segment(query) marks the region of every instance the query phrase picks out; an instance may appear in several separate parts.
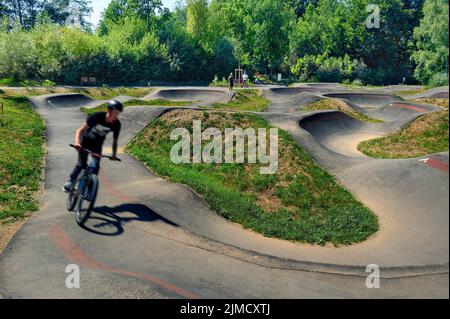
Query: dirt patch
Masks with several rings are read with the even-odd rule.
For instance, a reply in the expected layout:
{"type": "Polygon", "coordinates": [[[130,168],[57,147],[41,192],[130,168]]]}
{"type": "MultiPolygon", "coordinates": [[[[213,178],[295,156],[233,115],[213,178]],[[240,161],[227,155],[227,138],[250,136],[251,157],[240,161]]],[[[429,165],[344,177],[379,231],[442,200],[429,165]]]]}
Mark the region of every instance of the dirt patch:
{"type": "Polygon", "coordinates": [[[284,206],[281,201],[277,196],[276,198],[275,192],[273,188],[269,188],[271,189],[267,189],[257,195],[257,205],[258,205],[266,212],[271,213],[275,213],[279,210],[284,208],[285,209],[291,212],[295,212],[296,207],[292,206],[284,206]]]}
{"type": "Polygon", "coordinates": [[[354,109],[344,101],[334,98],[326,98],[328,99],[323,99],[315,102],[305,108],[300,108],[300,111],[321,110],[337,110],[343,112],[352,117],[362,121],[371,122],[375,123],[382,122],[381,120],[371,118],[361,113],[354,109]]]}
{"type": "Polygon", "coordinates": [[[10,223],[0,223],[0,254],[1,254],[17,231],[22,227],[25,223],[27,219],[20,219],[22,220],[12,222],[10,223]]]}
{"type": "Polygon", "coordinates": [[[450,108],[449,107],[449,101],[448,99],[440,98],[418,98],[420,99],[415,99],[411,101],[414,102],[422,104],[429,104],[440,107],[446,109],[450,108]]]}
{"type": "Polygon", "coordinates": [[[354,112],[354,111],[348,104],[341,100],[330,98],[326,99],[320,100],[314,103],[309,107],[308,108],[319,110],[323,110],[334,109],[349,112],[354,112]]]}
{"type": "Polygon", "coordinates": [[[363,142],[359,144],[358,149],[368,156],[380,158],[407,158],[418,157],[423,155],[441,152],[448,151],[448,110],[442,110],[440,111],[431,113],[422,116],[411,123],[401,131],[386,137],[363,142]]]}

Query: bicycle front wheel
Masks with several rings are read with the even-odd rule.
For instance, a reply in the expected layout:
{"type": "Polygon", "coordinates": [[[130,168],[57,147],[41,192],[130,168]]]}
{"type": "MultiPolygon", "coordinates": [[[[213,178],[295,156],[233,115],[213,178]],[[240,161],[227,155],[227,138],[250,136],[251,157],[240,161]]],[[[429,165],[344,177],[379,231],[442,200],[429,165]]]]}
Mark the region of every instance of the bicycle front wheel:
{"type": "Polygon", "coordinates": [[[68,195],[66,205],[67,210],[69,211],[73,211],[77,203],[78,197],[78,192],[75,186],[72,190],[68,195]]]}
{"type": "Polygon", "coordinates": [[[80,182],[79,190],[78,191],[79,195],[77,209],[76,220],[79,225],[83,225],[89,217],[94,206],[97,195],[98,189],[98,176],[94,174],[89,177],[87,184],[85,180],[81,181],[80,182]]]}

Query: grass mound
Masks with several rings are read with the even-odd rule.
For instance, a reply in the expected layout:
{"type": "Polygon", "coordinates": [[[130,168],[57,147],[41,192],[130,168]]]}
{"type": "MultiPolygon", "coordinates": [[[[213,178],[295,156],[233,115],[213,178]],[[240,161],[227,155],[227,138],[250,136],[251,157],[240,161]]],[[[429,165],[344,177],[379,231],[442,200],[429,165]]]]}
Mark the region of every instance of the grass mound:
{"type": "Polygon", "coordinates": [[[216,103],[212,105],[213,108],[222,109],[238,110],[247,111],[254,111],[259,112],[263,111],[268,107],[270,103],[264,96],[262,90],[254,89],[237,89],[235,94],[231,101],[227,103],[216,103]]]}
{"type": "Polygon", "coordinates": [[[411,101],[414,102],[422,104],[430,104],[435,106],[440,107],[444,109],[448,109],[449,107],[449,101],[448,99],[440,98],[418,98],[420,99],[415,99],[411,101]]]}
{"type": "Polygon", "coordinates": [[[384,122],[378,119],[371,118],[361,113],[356,111],[343,101],[336,99],[330,98],[326,98],[328,99],[323,99],[315,102],[305,108],[301,108],[300,111],[328,110],[338,110],[358,120],[367,122],[372,123],[379,123],[384,122]]]}
{"type": "Polygon", "coordinates": [[[27,213],[38,209],[36,194],[40,187],[41,180],[42,162],[44,154],[44,124],[38,114],[33,111],[27,98],[23,96],[11,96],[3,92],[0,96],[0,217],[0,221],[16,220],[24,217],[27,213]]]}
{"type": "Polygon", "coordinates": [[[417,119],[400,131],[394,134],[384,137],[362,142],[358,145],[358,149],[365,154],[372,157],[381,158],[411,158],[441,152],[448,151],[449,147],[449,109],[426,114],[417,119]]]}
{"type": "Polygon", "coordinates": [[[259,168],[266,164],[174,164],[170,158],[170,150],[177,141],[170,141],[170,133],[175,128],[185,128],[192,132],[192,120],[201,120],[203,128],[210,127],[218,128],[223,133],[227,127],[256,128],[270,128],[269,124],[261,118],[253,114],[212,111],[175,110],[165,114],[154,121],[128,145],[127,150],[158,174],[166,177],[173,181],[187,185],[203,196],[212,208],[226,218],[261,233],[266,236],[311,243],[322,244],[330,242],[336,245],[353,243],[363,241],[378,230],[378,223],[375,215],[336,182],[332,176],[315,164],[311,157],[297,145],[294,139],[285,131],[279,130],[279,164],[278,173],[271,175],[259,175],[259,168]]]}
{"type": "Polygon", "coordinates": [[[141,98],[147,95],[153,91],[153,89],[147,88],[140,88],[118,87],[114,88],[104,87],[94,87],[92,88],[82,88],[72,89],[72,91],[83,94],[87,95],[95,99],[104,100],[110,99],[119,95],[125,95],[138,98],[141,98]]]}
{"type": "MultiPolygon", "coordinates": [[[[162,99],[146,100],[140,100],[134,99],[123,103],[124,108],[125,107],[132,106],[187,106],[191,104],[193,103],[190,101],[174,101],[162,99]]],[[[90,109],[82,107],[81,110],[85,113],[89,115],[90,115],[97,112],[103,112],[107,110],[107,103],[105,103],[97,107],[90,109]]]]}

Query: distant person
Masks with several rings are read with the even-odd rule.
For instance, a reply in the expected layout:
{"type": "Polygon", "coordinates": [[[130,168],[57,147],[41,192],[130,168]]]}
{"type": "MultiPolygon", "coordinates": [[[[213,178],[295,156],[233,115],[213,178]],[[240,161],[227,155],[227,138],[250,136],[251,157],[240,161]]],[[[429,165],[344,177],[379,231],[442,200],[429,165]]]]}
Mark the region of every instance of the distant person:
{"type": "Polygon", "coordinates": [[[249,76],[244,72],[243,76],[242,77],[243,82],[242,86],[245,87],[249,86],[248,85],[249,76]]]}
{"type": "Polygon", "coordinates": [[[233,73],[230,73],[229,77],[228,78],[229,87],[229,91],[232,91],[233,90],[235,78],[234,79],[233,73]]]}

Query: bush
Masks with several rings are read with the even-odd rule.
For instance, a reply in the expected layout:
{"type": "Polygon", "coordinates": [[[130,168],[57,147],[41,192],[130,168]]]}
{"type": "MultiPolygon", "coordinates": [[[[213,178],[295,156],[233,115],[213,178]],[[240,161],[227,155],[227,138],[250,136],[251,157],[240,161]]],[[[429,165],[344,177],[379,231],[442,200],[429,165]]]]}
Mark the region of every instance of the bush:
{"type": "Polygon", "coordinates": [[[210,84],[210,86],[224,87],[228,87],[228,83],[227,78],[226,80],[224,76],[221,81],[216,74],[213,80],[210,84]]]}
{"type": "Polygon", "coordinates": [[[0,79],[0,85],[3,86],[13,86],[17,85],[17,80],[7,77],[9,78],[4,78],[0,79]]]}
{"type": "Polygon", "coordinates": [[[351,84],[355,86],[363,86],[364,84],[361,80],[357,79],[351,82],[351,84]]]}
{"type": "Polygon", "coordinates": [[[428,85],[432,87],[447,86],[449,85],[449,79],[448,74],[444,73],[438,73],[433,75],[428,83],[428,85]]]}
{"type": "Polygon", "coordinates": [[[317,71],[317,77],[320,82],[341,82],[343,79],[344,75],[343,64],[341,59],[332,57],[326,60],[325,60],[323,64],[321,65],[317,71]]]}
{"type": "Polygon", "coordinates": [[[53,87],[57,84],[56,83],[50,80],[47,79],[42,82],[42,86],[49,87],[53,87]]]}
{"type": "Polygon", "coordinates": [[[311,55],[307,55],[299,59],[291,68],[291,72],[296,78],[302,82],[314,81],[329,82],[340,82],[344,81],[350,83],[356,79],[366,79],[369,83],[372,76],[364,62],[354,59],[353,61],[347,54],[343,57],[329,57],[325,55],[319,55],[315,56],[311,55]]]}
{"type": "Polygon", "coordinates": [[[10,31],[0,32],[0,76],[5,77],[10,77],[16,79],[33,78],[38,74],[37,67],[37,55],[36,48],[33,44],[30,34],[20,29],[14,29],[10,31]]]}
{"type": "Polygon", "coordinates": [[[321,56],[306,55],[305,57],[299,58],[295,64],[291,67],[291,71],[294,76],[298,79],[303,82],[307,82],[313,77],[314,77],[318,69],[321,62],[321,56]]]}

